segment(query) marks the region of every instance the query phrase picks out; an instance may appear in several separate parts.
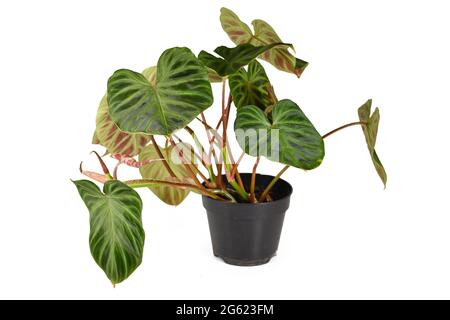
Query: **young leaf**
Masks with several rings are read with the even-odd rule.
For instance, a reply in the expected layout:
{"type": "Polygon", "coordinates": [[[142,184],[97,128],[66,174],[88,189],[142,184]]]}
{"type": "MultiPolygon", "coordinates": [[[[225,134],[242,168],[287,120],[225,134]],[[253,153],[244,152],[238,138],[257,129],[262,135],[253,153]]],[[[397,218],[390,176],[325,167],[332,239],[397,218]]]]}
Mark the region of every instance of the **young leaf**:
{"type": "Polygon", "coordinates": [[[88,209],[90,214],[90,231],[89,242],[92,255],[97,264],[102,268],[107,276],[113,284],[117,284],[128,278],[141,263],[143,254],[143,250],[145,235],[142,225],[141,213],[142,211],[142,202],[138,194],[132,189],[120,181],[114,180],[107,181],[103,188],[103,192],[92,182],[85,180],[74,181],[81,197],[88,209]]]}
{"type": "MultiPolygon", "coordinates": [[[[255,31],[254,35],[248,25],[241,21],[235,13],[226,8],[222,8],[220,18],[223,29],[234,43],[238,45],[248,43],[255,46],[259,46],[283,42],[271,26],[263,20],[254,20],[252,23],[255,31]]],[[[290,53],[286,47],[276,47],[267,51],[260,57],[273,65],[280,70],[295,74],[299,77],[308,64],[307,62],[296,58],[290,53]]]]}
{"type": "Polygon", "coordinates": [[[208,80],[207,70],[198,60],[188,48],[176,48],[165,50],[158,60],[156,75],[156,83],[153,87],[143,75],[126,69],[117,70],[108,81],[108,96],[109,112],[111,117],[121,130],[129,132],[162,135],[169,135],[174,131],[184,127],[203,111],[211,105],[213,101],[211,86],[208,80]]]}
{"type": "MultiPolygon", "coordinates": [[[[186,198],[189,193],[189,190],[177,188],[169,186],[155,186],[148,187],[156,196],[169,205],[178,205],[186,198]]],[[[161,151],[169,165],[179,179],[184,180],[189,178],[189,175],[184,165],[178,156],[176,151],[173,150],[173,146],[166,148],[160,148],[161,151]]],[[[143,179],[167,180],[171,178],[166,169],[161,161],[155,161],[140,168],[140,172],[143,179]]],[[[160,159],[152,143],[144,148],[139,156],[139,161],[146,161],[156,159],[160,159]]],[[[183,150],[192,150],[188,144],[182,145],[178,143],[179,148],[183,150]]],[[[188,153],[190,152],[185,152],[184,156],[189,162],[191,158],[188,153]]]]}
{"type": "Polygon", "coordinates": [[[293,101],[285,99],[278,102],[273,106],[271,120],[258,106],[247,106],[237,109],[237,116],[234,125],[237,140],[242,149],[248,154],[254,156],[264,156],[271,160],[307,170],[314,169],[320,165],[324,156],[324,144],[321,136],[301,110],[293,101]]]}
{"type": "Polygon", "coordinates": [[[242,67],[246,65],[259,56],[259,55],[276,46],[281,46],[285,47],[291,45],[280,43],[273,43],[268,45],[256,46],[249,44],[245,44],[239,45],[233,48],[228,48],[224,46],[220,46],[213,51],[223,58],[217,57],[204,51],[201,51],[198,57],[201,62],[207,67],[213,69],[221,77],[233,74],[242,67]]]}
{"type": "Polygon", "coordinates": [[[385,170],[375,150],[375,147],[380,117],[379,114],[379,110],[377,107],[371,116],[371,110],[372,100],[368,100],[366,103],[361,106],[358,110],[358,115],[361,122],[365,122],[368,124],[366,126],[362,126],[362,128],[366,141],[371,157],[372,161],[377,172],[385,187],[387,182],[387,175],[385,170]]]}
{"type": "Polygon", "coordinates": [[[248,65],[247,71],[243,68],[229,77],[229,84],[234,103],[237,108],[243,107],[249,105],[255,105],[264,111],[268,106],[272,105],[276,102],[274,98],[270,93],[271,85],[263,67],[260,63],[255,60],[248,65]]]}

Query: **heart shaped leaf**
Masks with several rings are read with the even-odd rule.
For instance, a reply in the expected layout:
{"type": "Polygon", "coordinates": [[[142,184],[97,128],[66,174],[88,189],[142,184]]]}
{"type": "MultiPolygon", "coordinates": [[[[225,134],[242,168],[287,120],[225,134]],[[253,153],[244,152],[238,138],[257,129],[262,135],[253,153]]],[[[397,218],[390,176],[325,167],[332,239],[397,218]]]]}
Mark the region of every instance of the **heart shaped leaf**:
{"type": "MultiPolygon", "coordinates": [[[[186,198],[189,193],[189,190],[162,185],[158,186],[157,185],[149,187],[149,188],[156,196],[169,205],[178,205],[186,198]]],[[[176,151],[174,151],[173,146],[166,148],[160,148],[161,151],[171,168],[179,179],[185,181],[190,178],[185,167],[178,155],[176,151]]],[[[163,164],[162,161],[155,161],[140,168],[140,172],[143,179],[168,180],[171,178],[163,164]]],[[[159,157],[153,144],[150,144],[144,148],[139,156],[139,161],[143,161],[159,159],[159,157]]],[[[183,151],[184,158],[188,161],[194,162],[190,155],[191,146],[187,144],[179,144],[176,146],[183,151]]]]}
{"type": "Polygon", "coordinates": [[[120,181],[115,180],[107,181],[103,188],[103,192],[93,183],[87,180],[74,181],[82,199],[90,212],[90,231],[89,242],[92,255],[97,264],[102,268],[107,276],[113,284],[117,284],[128,278],[141,263],[143,254],[143,250],[145,235],[142,225],[141,213],[142,211],[142,202],[138,194],[132,189],[120,181]]]}
{"type": "MultiPolygon", "coordinates": [[[[266,22],[262,20],[254,20],[252,24],[254,28],[254,35],[248,25],[241,21],[235,13],[226,8],[222,8],[221,13],[220,20],[223,28],[233,42],[238,45],[248,43],[257,46],[262,46],[274,43],[281,43],[283,42],[272,27],[266,22]]],[[[260,58],[264,59],[280,70],[295,74],[299,77],[309,63],[293,56],[286,47],[275,47],[265,52],[260,58]]]]}
{"type": "Polygon", "coordinates": [[[259,56],[259,55],[276,46],[281,46],[285,47],[291,45],[280,43],[272,43],[272,44],[260,46],[256,46],[249,44],[245,44],[239,45],[233,48],[229,48],[224,46],[220,46],[213,51],[223,58],[217,57],[202,50],[199,55],[199,60],[206,66],[214,70],[218,75],[223,77],[234,73],[242,67],[246,65],[259,56]]]}
{"type": "Polygon", "coordinates": [[[237,140],[242,149],[248,154],[254,156],[264,156],[271,160],[303,169],[308,170],[318,167],[322,162],[324,155],[324,144],[321,136],[301,110],[293,101],[285,99],[278,102],[272,107],[271,120],[258,106],[247,106],[237,109],[237,116],[234,125],[235,132],[237,140]]]}
{"type": "Polygon", "coordinates": [[[137,155],[141,150],[151,139],[149,135],[143,134],[128,133],[121,130],[118,127],[111,118],[109,114],[109,110],[106,96],[104,96],[101,101],[97,112],[96,121],[96,130],[94,136],[93,143],[103,145],[110,154],[121,154],[131,156],[137,155]]]}
{"type": "Polygon", "coordinates": [[[271,85],[264,69],[260,63],[255,60],[248,65],[247,71],[243,68],[229,77],[229,84],[234,103],[237,108],[249,105],[254,105],[264,110],[269,106],[274,104],[276,102],[274,97],[271,93],[271,85]]]}
{"type": "Polygon", "coordinates": [[[198,60],[188,48],[176,48],[167,49],[160,57],[157,66],[155,85],[151,84],[144,75],[125,69],[118,70],[109,78],[107,92],[110,116],[122,131],[137,133],[143,133],[159,135],[168,135],[176,130],[184,127],[203,111],[211,105],[213,101],[211,86],[208,80],[208,74],[206,69],[198,60]]]}
{"type": "Polygon", "coordinates": [[[377,172],[385,187],[387,182],[387,175],[385,170],[375,150],[375,147],[380,117],[378,108],[377,107],[371,116],[371,110],[372,100],[369,100],[358,109],[359,120],[368,124],[362,127],[362,128],[366,141],[374,166],[377,172]]]}

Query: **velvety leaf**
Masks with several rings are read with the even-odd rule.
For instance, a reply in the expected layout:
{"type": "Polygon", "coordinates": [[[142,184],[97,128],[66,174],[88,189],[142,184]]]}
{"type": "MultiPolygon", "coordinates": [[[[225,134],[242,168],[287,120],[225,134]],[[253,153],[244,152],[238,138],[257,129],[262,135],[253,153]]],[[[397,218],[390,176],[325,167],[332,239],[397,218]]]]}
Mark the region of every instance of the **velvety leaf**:
{"type": "Polygon", "coordinates": [[[110,78],[108,82],[108,98],[109,110],[111,117],[121,130],[129,132],[168,135],[178,129],[183,128],[199,114],[211,105],[213,101],[212,93],[206,68],[201,64],[188,48],[172,48],[163,52],[158,61],[156,73],[156,82],[154,86],[141,74],[125,69],[117,70],[110,78]]]}
{"type": "Polygon", "coordinates": [[[93,183],[87,180],[74,181],[81,197],[88,209],[90,214],[90,231],[89,242],[92,255],[97,264],[102,268],[107,276],[113,284],[117,284],[128,278],[141,263],[143,254],[143,250],[145,235],[142,224],[141,214],[142,210],[142,202],[137,192],[118,180],[111,180],[104,183],[103,192],[93,183]]]}
{"type": "MultiPolygon", "coordinates": [[[[258,19],[253,21],[252,24],[254,28],[254,35],[248,26],[239,19],[235,13],[228,9],[222,7],[220,20],[223,28],[233,42],[238,45],[248,43],[256,46],[260,46],[283,42],[272,27],[267,22],[258,19]]],[[[260,57],[273,65],[280,70],[295,74],[299,77],[308,64],[307,62],[296,58],[292,55],[286,47],[275,47],[263,53],[260,57]]]]}
{"type": "Polygon", "coordinates": [[[371,116],[371,110],[372,100],[368,100],[367,102],[358,109],[359,120],[368,124],[362,128],[366,141],[374,166],[385,187],[387,182],[387,175],[385,170],[375,150],[375,147],[380,117],[378,108],[377,107],[371,116]]]}
{"type": "Polygon", "coordinates": [[[96,128],[95,135],[98,140],[98,143],[104,146],[109,153],[116,154],[114,153],[132,156],[137,155],[141,150],[150,140],[150,136],[145,134],[139,134],[129,133],[121,131],[111,118],[109,115],[109,110],[106,96],[104,96],[100,103],[96,118],[96,128]]]}
{"type": "MultiPolygon", "coordinates": [[[[188,190],[166,186],[155,186],[148,187],[156,196],[169,205],[178,205],[186,198],[190,191],[188,190]]],[[[172,145],[167,148],[159,148],[177,177],[178,178],[184,181],[190,178],[184,165],[174,149],[172,145]]],[[[161,161],[155,161],[140,168],[140,172],[143,179],[168,180],[171,178],[169,174],[161,161]]],[[[139,161],[145,161],[159,159],[158,155],[153,144],[150,144],[144,148],[139,156],[139,161]]],[[[192,147],[187,144],[179,144],[177,146],[182,150],[187,150],[184,154],[185,160],[194,162],[189,151],[192,147]]]]}
{"type": "Polygon", "coordinates": [[[237,44],[249,43],[252,38],[253,38],[253,34],[251,30],[248,25],[241,21],[237,15],[232,11],[226,8],[222,8],[220,18],[221,24],[224,30],[229,36],[232,41],[237,44]]]}
{"type": "Polygon", "coordinates": [[[99,140],[96,132],[95,130],[92,138],[92,144],[100,144],[100,140],[99,140]]]}
{"type": "Polygon", "coordinates": [[[229,84],[234,103],[238,108],[250,105],[254,105],[264,110],[269,106],[274,104],[275,100],[271,92],[271,85],[263,67],[260,63],[255,60],[248,65],[247,71],[243,68],[229,77],[229,84]]]}
{"type": "Polygon", "coordinates": [[[272,43],[274,44],[260,46],[256,46],[249,44],[245,44],[239,45],[233,48],[229,48],[224,46],[220,46],[213,51],[223,58],[217,57],[202,50],[199,55],[199,60],[206,66],[214,70],[221,77],[233,74],[241,68],[249,63],[264,52],[276,46],[281,46],[285,47],[290,45],[281,43],[272,43]]]}
{"type": "Polygon", "coordinates": [[[234,125],[237,140],[242,149],[248,154],[255,156],[264,156],[271,160],[290,165],[299,168],[307,170],[315,168],[321,164],[324,156],[324,144],[321,136],[301,110],[293,101],[285,99],[278,102],[272,107],[271,120],[258,106],[247,106],[237,109],[237,116],[234,125]]]}

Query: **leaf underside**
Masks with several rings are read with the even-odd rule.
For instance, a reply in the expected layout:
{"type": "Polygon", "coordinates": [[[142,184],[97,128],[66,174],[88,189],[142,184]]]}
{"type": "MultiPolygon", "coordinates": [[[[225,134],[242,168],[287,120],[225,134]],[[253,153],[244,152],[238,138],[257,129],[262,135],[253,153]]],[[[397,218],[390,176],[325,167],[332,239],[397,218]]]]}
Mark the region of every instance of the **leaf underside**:
{"type": "MultiPolygon", "coordinates": [[[[166,186],[155,186],[148,187],[156,196],[164,202],[170,205],[178,205],[186,198],[190,191],[188,190],[166,186]]],[[[181,162],[173,146],[166,148],[159,148],[176,176],[182,180],[188,179],[189,175],[185,167],[181,162]]],[[[144,166],[139,169],[143,179],[167,180],[171,178],[167,170],[164,166],[162,161],[156,161],[144,166]]],[[[144,148],[139,156],[139,161],[154,160],[159,158],[154,145],[150,144],[144,148]]],[[[188,150],[190,147],[186,144],[185,148],[178,143],[177,147],[184,150],[188,150]]],[[[189,160],[188,156],[189,152],[183,154],[189,160]]]]}
{"type": "MultiPolygon", "coordinates": [[[[283,42],[272,27],[265,21],[257,19],[252,22],[254,32],[243,22],[239,18],[234,12],[226,8],[222,8],[220,18],[223,30],[227,33],[231,40],[237,45],[248,43],[255,46],[259,46],[283,42]]],[[[259,57],[270,63],[278,69],[287,72],[295,74],[299,77],[307,66],[307,62],[293,56],[286,47],[276,47],[267,51],[259,57]]]]}
{"type": "Polygon", "coordinates": [[[361,106],[358,110],[358,115],[361,122],[365,122],[368,124],[366,126],[362,126],[363,134],[364,134],[367,145],[373,164],[377,172],[385,187],[387,182],[387,174],[376,152],[375,147],[380,117],[378,108],[377,107],[371,116],[371,112],[372,100],[368,100],[366,103],[361,106]]]}

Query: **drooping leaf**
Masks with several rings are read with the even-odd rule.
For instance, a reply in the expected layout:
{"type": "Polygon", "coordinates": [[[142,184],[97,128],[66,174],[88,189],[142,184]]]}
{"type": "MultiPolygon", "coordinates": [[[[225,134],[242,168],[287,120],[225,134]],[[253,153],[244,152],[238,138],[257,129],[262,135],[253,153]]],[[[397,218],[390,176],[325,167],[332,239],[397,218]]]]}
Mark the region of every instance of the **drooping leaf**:
{"type": "Polygon", "coordinates": [[[234,125],[235,132],[237,140],[242,149],[248,154],[254,156],[264,156],[271,160],[307,170],[315,168],[321,164],[324,156],[324,144],[321,136],[301,110],[293,101],[285,99],[278,102],[272,107],[272,119],[269,119],[261,109],[256,106],[247,106],[237,109],[237,116],[234,125]]]}
{"type": "Polygon", "coordinates": [[[117,284],[128,278],[141,263],[143,254],[143,249],[145,237],[145,233],[142,226],[142,220],[141,216],[142,208],[142,202],[137,192],[118,180],[111,180],[106,182],[103,188],[103,192],[93,183],[87,180],[74,181],[74,182],[82,199],[89,210],[90,216],[90,231],[89,242],[92,255],[97,264],[102,268],[107,276],[113,284],[117,284]]]}
{"type": "Polygon", "coordinates": [[[380,117],[379,114],[379,110],[377,107],[371,116],[371,110],[372,100],[369,100],[359,108],[358,111],[359,118],[361,122],[366,122],[367,124],[365,127],[363,124],[362,128],[366,141],[371,157],[372,161],[377,172],[385,187],[387,182],[387,175],[385,170],[375,150],[375,147],[380,117]]]}
{"type": "MultiPolygon", "coordinates": [[[[233,42],[237,45],[247,43],[257,46],[267,45],[274,43],[281,43],[283,42],[271,26],[267,22],[258,19],[253,21],[252,24],[254,28],[254,35],[248,25],[241,21],[235,13],[226,8],[222,8],[220,19],[223,28],[233,42]]],[[[295,74],[298,78],[309,63],[293,56],[286,47],[275,47],[263,53],[260,57],[273,65],[280,70],[295,74]]]]}
{"type": "Polygon", "coordinates": [[[212,104],[213,100],[211,86],[208,80],[207,70],[198,60],[188,48],[176,48],[165,50],[158,60],[156,75],[156,82],[154,86],[150,84],[146,77],[139,73],[124,69],[118,70],[111,76],[108,82],[108,95],[109,113],[116,124],[124,131],[138,133],[143,133],[159,135],[169,135],[174,131],[184,127],[198,115],[212,104]]]}
{"type": "Polygon", "coordinates": [[[215,56],[205,51],[201,51],[198,56],[200,61],[207,67],[213,69],[221,77],[233,74],[242,67],[246,65],[259,56],[259,55],[276,46],[281,46],[285,47],[291,45],[280,43],[271,43],[273,44],[259,46],[255,46],[251,44],[245,44],[239,45],[233,48],[229,48],[224,46],[220,46],[214,50],[221,58],[215,56]]]}
{"type": "MultiPolygon", "coordinates": [[[[155,186],[148,187],[156,196],[169,205],[178,205],[186,198],[189,193],[189,190],[182,189],[169,186],[155,186]]],[[[178,178],[185,182],[189,179],[189,175],[187,172],[185,167],[173,146],[166,148],[159,147],[172,170],[178,178]]],[[[144,166],[139,169],[143,179],[168,180],[172,179],[161,161],[155,161],[144,166]]],[[[151,160],[160,159],[152,143],[144,148],[139,156],[139,161],[141,162],[151,160]]],[[[184,144],[177,144],[179,149],[185,151],[183,154],[185,159],[192,162],[194,165],[194,159],[191,155],[190,151],[192,147],[186,143],[184,144]]]]}
{"type": "Polygon", "coordinates": [[[128,133],[121,131],[111,118],[109,114],[109,110],[106,96],[104,96],[100,103],[96,118],[96,128],[95,135],[98,140],[98,143],[104,146],[109,153],[114,153],[132,156],[139,154],[141,150],[151,139],[149,135],[143,134],[128,133]]]}
{"type": "Polygon", "coordinates": [[[247,71],[243,68],[229,77],[229,84],[234,103],[238,108],[250,105],[254,105],[264,110],[269,106],[274,104],[276,102],[271,92],[271,85],[263,67],[260,63],[255,60],[248,65],[247,71]]]}

